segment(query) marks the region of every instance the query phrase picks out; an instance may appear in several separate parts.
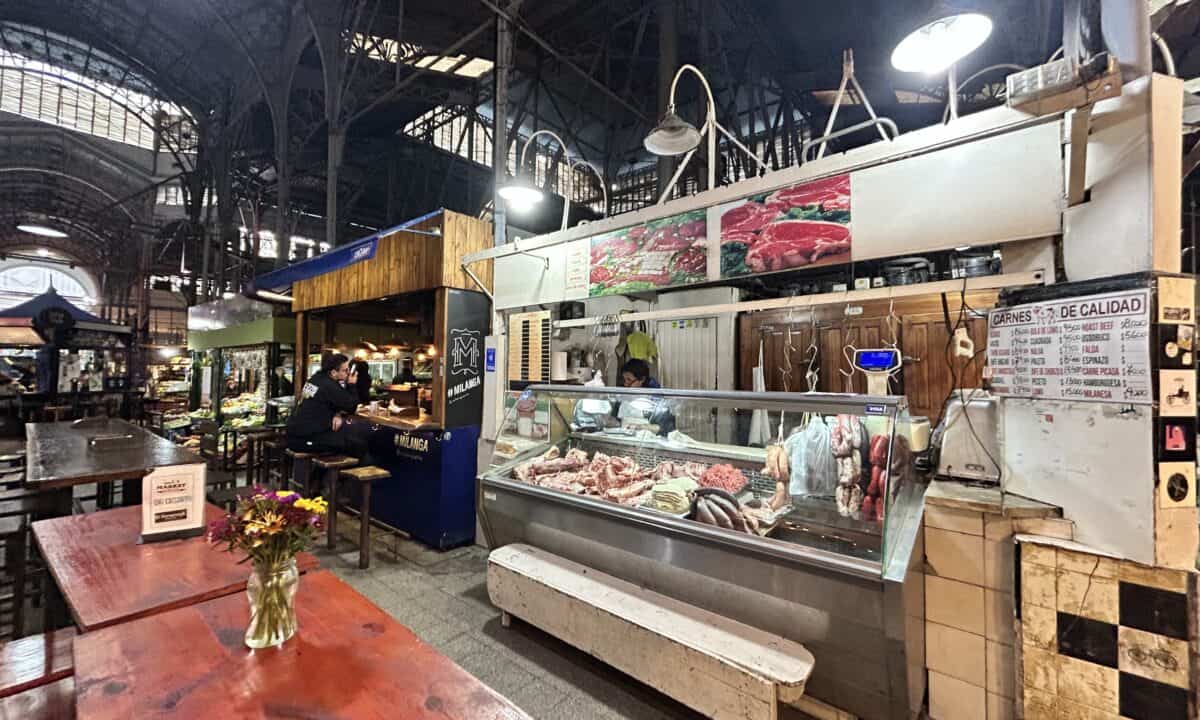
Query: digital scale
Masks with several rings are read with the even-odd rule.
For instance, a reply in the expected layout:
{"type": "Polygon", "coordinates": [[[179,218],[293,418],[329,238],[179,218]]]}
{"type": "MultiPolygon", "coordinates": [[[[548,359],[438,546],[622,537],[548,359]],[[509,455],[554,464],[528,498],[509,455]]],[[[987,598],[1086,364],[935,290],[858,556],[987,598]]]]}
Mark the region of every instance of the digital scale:
{"type": "Polygon", "coordinates": [[[855,349],[853,359],[853,367],[864,374],[867,379],[867,392],[871,395],[888,395],[888,379],[902,366],[902,357],[900,351],[894,348],[884,348],[880,349],[855,349]]]}

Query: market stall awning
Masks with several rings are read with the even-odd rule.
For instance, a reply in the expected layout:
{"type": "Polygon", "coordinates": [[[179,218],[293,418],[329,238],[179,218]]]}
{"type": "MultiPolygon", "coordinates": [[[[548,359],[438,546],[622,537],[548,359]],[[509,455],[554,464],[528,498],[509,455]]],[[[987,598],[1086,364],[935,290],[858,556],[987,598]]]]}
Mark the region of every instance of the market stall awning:
{"type": "Polygon", "coordinates": [[[440,209],[425,215],[335,248],[305,260],[254,278],[250,282],[248,291],[252,293],[260,290],[275,291],[287,288],[298,281],[318,276],[374,257],[379,239],[399,231],[406,230],[444,212],[440,209]]]}
{"type": "Polygon", "coordinates": [[[132,333],[131,328],[111,323],[74,305],[60,295],[51,286],[49,290],[25,302],[5,310],[0,310],[0,318],[18,319],[23,318],[36,321],[49,311],[56,310],[64,312],[71,317],[76,328],[126,334],[132,333]]]}

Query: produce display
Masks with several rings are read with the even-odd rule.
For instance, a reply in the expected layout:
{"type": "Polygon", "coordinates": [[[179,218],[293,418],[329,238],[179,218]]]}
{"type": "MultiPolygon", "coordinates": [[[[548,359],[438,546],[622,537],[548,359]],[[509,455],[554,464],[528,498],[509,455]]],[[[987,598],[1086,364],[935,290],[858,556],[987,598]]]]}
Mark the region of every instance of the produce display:
{"type": "Polygon", "coordinates": [[[721,215],[721,274],[722,278],[793,269],[808,266],[848,262],[851,245],[850,212],[850,175],[839,175],[748,198],[725,206],[721,215]]]}
{"type": "Polygon", "coordinates": [[[266,421],[265,415],[261,414],[256,414],[238,418],[235,418],[230,421],[229,426],[238,430],[247,428],[263,426],[266,421]]]}
{"type": "Polygon", "coordinates": [[[591,297],[640,292],[705,281],[707,277],[707,229],[706,210],[695,210],[593,238],[590,247],[589,277],[591,297]]]}
{"type": "Polygon", "coordinates": [[[224,399],[221,404],[221,411],[223,416],[255,414],[265,415],[265,401],[260,395],[253,393],[243,393],[235,397],[224,399]]]}

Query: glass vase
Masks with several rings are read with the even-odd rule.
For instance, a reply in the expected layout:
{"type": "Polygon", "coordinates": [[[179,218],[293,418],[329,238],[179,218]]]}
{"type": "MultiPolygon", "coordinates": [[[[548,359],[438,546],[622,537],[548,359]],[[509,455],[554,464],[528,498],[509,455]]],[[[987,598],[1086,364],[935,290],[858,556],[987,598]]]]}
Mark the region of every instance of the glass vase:
{"type": "Polygon", "coordinates": [[[280,563],[256,563],[247,583],[247,593],[250,609],[250,621],[244,637],[245,644],[250,648],[257,649],[280,645],[293,636],[298,628],[294,604],[299,578],[296,560],[292,557],[280,563]]]}

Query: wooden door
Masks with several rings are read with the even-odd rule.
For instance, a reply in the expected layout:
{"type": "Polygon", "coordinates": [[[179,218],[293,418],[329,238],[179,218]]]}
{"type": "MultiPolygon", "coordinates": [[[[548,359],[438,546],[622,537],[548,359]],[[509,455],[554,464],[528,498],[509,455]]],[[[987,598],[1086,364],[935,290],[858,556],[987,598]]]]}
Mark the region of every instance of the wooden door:
{"type": "MultiPolygon", "coordinates": [[[[953,356],[953,349],[947,352],[949,336],[943,314],[929,314],[905,315],[900,346],[906,359],[903,374],[910,414],[927,416],[934,423],[939,416],[942,406],[954,388],[978,388],[982,382],[982,370],[985,363],[984,352],[987,340],[987,318],[974,318],[963,320],[975,345],[975,357],[971,359],[953,356]]],[[[958,319],[952,315],[951,323],[958,319]]]]}

